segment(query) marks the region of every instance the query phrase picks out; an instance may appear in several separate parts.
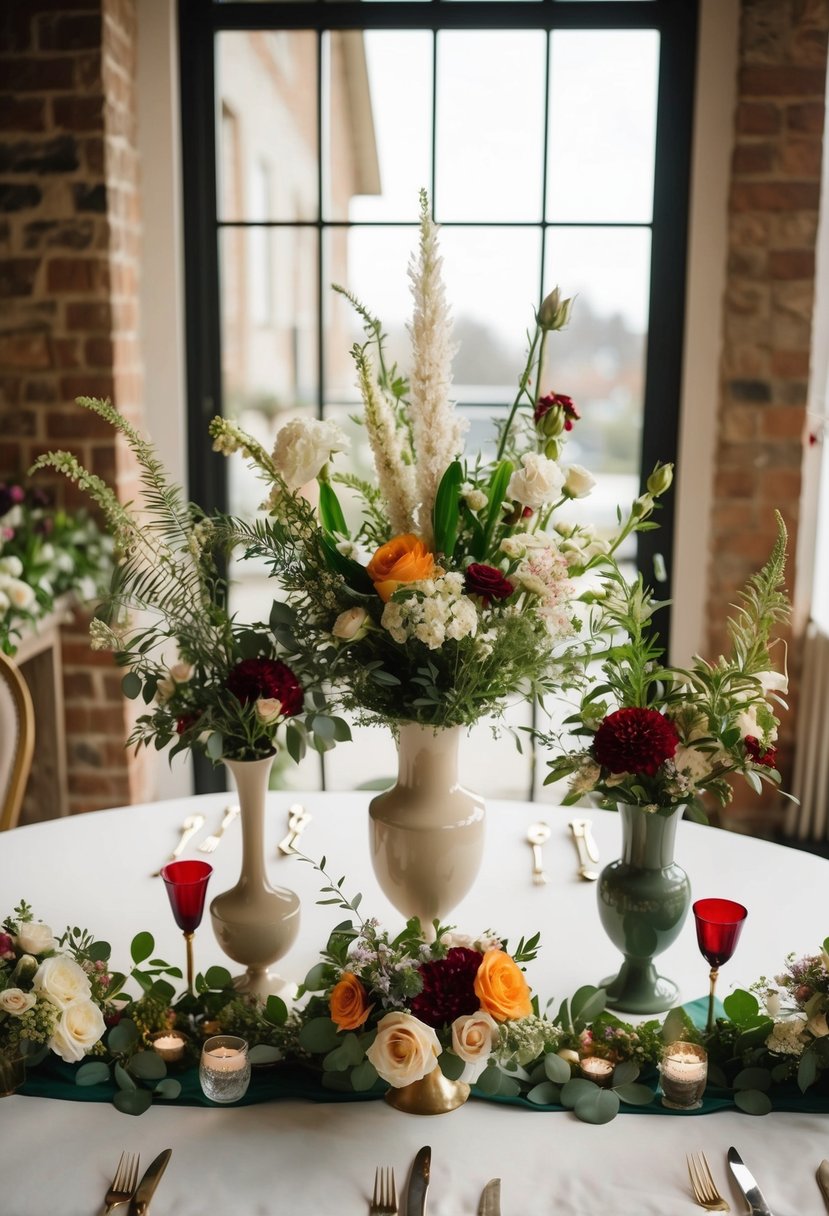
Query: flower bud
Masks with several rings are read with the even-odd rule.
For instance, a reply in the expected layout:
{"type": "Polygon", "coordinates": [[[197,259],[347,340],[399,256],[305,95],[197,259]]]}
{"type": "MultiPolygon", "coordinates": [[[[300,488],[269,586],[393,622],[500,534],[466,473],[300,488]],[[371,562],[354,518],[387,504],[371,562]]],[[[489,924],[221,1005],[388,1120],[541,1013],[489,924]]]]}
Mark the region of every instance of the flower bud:
{"type": "Polygon", "coordinates": [[[646,483],[648,492],[655,497],[658,497],[665,493],[672,483],[673,477],[673,464],[661,464],[658,462],[646,483]]]}
{"type": "Polygon", "coordinates": [[[255,703],[255,710],[257,718],[263,725],[268,726],[278,724],[283,715],[283,708],[281,700],[277,698],[258,698],[255,703]]]}
{"type": "Polygon", "coordinates": [[[334,637],[342,641],[349,642],[357,641],[364,637],[370,625],[368,614],[364,608],[354,607],[339,614],[332,628],[332,633],[334,637]]]}
{"type": "Polygon", "coordinates": [[[18,961],[9,981],[9,986],[21,988],[26,991],[30,989],[35,975],[39,967],[38,960],[30,954],[23,954],[18,961]]]}
{"type": "Polygon", "coordinates": [[[561,452],[561,446],[557,438],[549,438],[544,447],[544,454],[549,460],[557,461],[561,452]]]}
{"type": "Polygon", "coordinates": [[[569,320],[572,304],[572,298],[562,299],[560,290],[557,286],[543,301],[537,316],[537,320],[541,329],[547,331],[559,330],[565,327],[569,320]]]}
{"type": "Polygon", "coordinates": [[[588,470],[579,465],[575,464],[567,468],[563,489],[563,493],[569,498],[581,498],[589,495],[596,484],[595,479],[588,470]]]}
{"type": "Polygon", "coordinates": [[[631,513],[635,519],[643,519],[652,512],[654,504],[654,500],[651,493],[645,493],[637,498],[633,504],[631,509],[631,513]]]}

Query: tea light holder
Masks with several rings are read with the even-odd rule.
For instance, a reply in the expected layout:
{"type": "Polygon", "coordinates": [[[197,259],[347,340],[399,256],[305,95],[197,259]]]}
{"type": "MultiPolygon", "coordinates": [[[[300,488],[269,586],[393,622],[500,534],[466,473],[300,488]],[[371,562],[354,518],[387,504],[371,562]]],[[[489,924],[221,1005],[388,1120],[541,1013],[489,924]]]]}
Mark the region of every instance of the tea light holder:
{"type": "Polygon", "coordinates": [[[579,1063],[580,1074],[582,1078],[593,1082],[603,1088],[611,1086],[614,1068],[614,1064],[609,1060],[599,1056],[589,1055],[580,1058],[579,1063]]]}
{"type": "Polygon", "coordinates": [[[152,1049],[167,1062],[176,1062],[183,1058],[187,1040],[185,1036],[176,1030],[166,1030],[152,1036],[152,1049]]]}
{"type": "Polygon", "coordinates": [[[218,1103],[230,1103],[240,1100],[245,1094],[249,1086],[251,1071],[247,1042],[238,1036],[219,1035],[207,1039],[203,1045],[200,1063],[199,1076],[202,1092],[212,1101],[218,1103]]]}
{"type": "Polygon", "coordinates": [[[661,1075],[662,1105],[671,1109],[692,1110],[700,1107],[707,1082],[708,1056],[704,1048],[692,1042],[677,1041],[665,1047],[659,1067],[661,1075]]]}

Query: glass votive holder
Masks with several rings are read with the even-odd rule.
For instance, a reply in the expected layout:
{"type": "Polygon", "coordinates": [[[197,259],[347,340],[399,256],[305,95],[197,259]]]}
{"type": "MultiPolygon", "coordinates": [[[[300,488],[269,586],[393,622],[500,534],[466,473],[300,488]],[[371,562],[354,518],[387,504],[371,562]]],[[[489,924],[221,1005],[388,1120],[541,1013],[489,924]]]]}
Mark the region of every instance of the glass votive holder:
{"type": "Polygon", "coordinates": [[[183,1058],[187,1040],[181,1032],[174,1030],[165,1030],[153,1035],[151,1040],[153,1050],[164,1060],[169,1063],[179,1061],[183,1058]]]}
{"type": "Polygon", "coordinates": [[[582,1078],[593,1082],[603,1088],[611,1086],[614,1068],[613,1062],[603,1057],[592,1055],[584,1055],[579,1058],[579,1071],[582,1078]]]}
{"type": "Polygon", "coordinates": [[[700,1107],[707,1080],[708,1059],[706,1050],[698,1044],[682,1041],[677,1041],[664,1047],[659,1068],[661,1076],[662,1106],[680,1110],[692,1110],[700,1107]]]}
{"type": "Polygon", "coordinates": [[[230,1103],[240,1100],[246,1093],[249,1085],[251,1073],[247,1042],[240,1037],[228,1035],[217,1035],[206,1040],[203,1045],[199,1073],[201,1088],[206,1097],[217,1103],[230,1103]]]}

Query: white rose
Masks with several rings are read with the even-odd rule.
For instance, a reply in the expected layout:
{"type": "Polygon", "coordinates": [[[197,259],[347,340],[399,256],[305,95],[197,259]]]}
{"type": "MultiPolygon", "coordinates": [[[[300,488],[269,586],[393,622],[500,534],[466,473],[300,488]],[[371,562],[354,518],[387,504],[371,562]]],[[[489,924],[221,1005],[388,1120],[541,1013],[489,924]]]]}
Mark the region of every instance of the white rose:
{"type": "Polygon", "coordinates": [[[579,465],[575,464],[567,468],[563,489],[563,493],[570,498],[581,498],[589,495],[596,484],[595,479],[589,471],[579,465]]]}
{"type": "Polygon", "coordinates": [[[384,1016],[379,1022],[376,1037],[366,1054],[381,1078],[395,1088],[400,1088],[425,1076],[436,1068],[441,1047],[436,1032],[411,1014],[402,1012],[392,1012],[384,1016]]]}
{"type": "Polygon", "coordinates": [[[469,1064],[484,1066],[492,1051],[494,1041],[498,1034],[498,1025],[492,1017],[485,1012],[479,1011],[472,1014],[462,1015],[454,1020],[451,1027],[452,1035],[452,1050],[464,1061],[469,1064]]]}
{"type": "Polygon", "coordinates": [[[522,458],[522,468],[513,472],[507,490],[508,498],[535,509],[554,501],[561,496],[565,476],[557,463],[542,455],[528,452],[522,458]]]}
{"type": "Polygon", "coordinates": [[[332,628],[333,636],[344,641],[356,641],[363,637],[367,631],[368,613],[364,608],[354,607],[339,614],[332,628]]]}
{"type": "Polygon", "coordinates": [[[12,605],[16,608],[22,610],[27,610],[31,607],[35,600],[35,593],[32,587],[25,583],[11,579],[6,586],[6,591],[12,605]]]}
{"type": "Polygon", "coordinates": [[[22,952],[34,955],[39,955],[47,953],[55,949],[56,944],[50,927],[42,922],[29,922],[20,924],[16,938],[17,944],[22,952]]]}
{"type": "Polygon", "coordinates": [[[166,677],[159,680],[156,686],[155,700],[161,706],[165,705],[169,701],[176,691],[176,685],[173,679],[166,677]]]}
{"type": "Polygon", "coordinates": [[[806,1029],[816,1038],[821,1038],[829,1034],[829,1024],[825,1013],[820,1013],[811,1017],[806,1024],[806,1029]]]}
{"type": "Polygon", "coordinates": [[[277,698],[259,698],[255,704],[255,709],[257,717],[262,724],[267,725],[272,725],[279,722],[282,715],[283,706],[281,701],[277,698]]]}
{"type": "Polygon", "coordinates": [[[180,661],[172,666],[169,670],[169,677],[177,684],[189,682],[193,675],[194,671],[193,665],[180,661]]]}
{"type": "Polygon", "coordinates": [[[20,1016],[36,1005],[37,999],[33,993],[28,993],[18,988],[8,988],[0,992],[0,1011],[15,1016],[20,1016]]]}
{"type": "Polygon", "coordinates": [[[49,1041],[49,1047],[67,1063],[78,1062],[99,1041],[105,1032],[106,1026],[100,1008],[90,999],[76,999],[66,1005],[53,1035],[49,1041]]]}
{"type": "Polygon", "coordinates": [[[775,1018],[780,1014],[781,1002],[779,993],[771,991],[766,994],[765,1001],[765,1005],[766,1011],[770,1017],[775,1018]]]}
{"type": "Polygon", "coordinates": [[[273,454],[274,464],[291,491],[295,491],[315,479],[334,452],[346,451],[349,445],[346,437],[336,422],[307,419],[297,419],[285,424],[278,433],[273,454]]]}
{"type": "Polygon", "coordinates": [[[60,1008],[64,1008],[73,1002],[90,996],[91,988],[89,977],[75,960],[66,955],[55,955],[44,960],[33,978],[33,987],[60,1008]]]}
{"type": "Polygon", "coordinates": [[[0,572],[6,574],[15,579],[19,579],[23,572],[23,564],[19,557],[12,555],[0,559],[0,572]]]}

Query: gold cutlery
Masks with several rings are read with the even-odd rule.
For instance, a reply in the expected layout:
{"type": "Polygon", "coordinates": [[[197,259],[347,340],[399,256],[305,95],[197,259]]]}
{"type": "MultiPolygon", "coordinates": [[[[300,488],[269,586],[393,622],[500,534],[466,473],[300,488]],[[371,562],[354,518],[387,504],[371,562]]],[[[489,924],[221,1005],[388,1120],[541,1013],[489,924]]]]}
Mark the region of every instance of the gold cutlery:
{"type": "Polygon", "coordinates": [[[501,1216],[500,1197],[501,1179],[493,1179],[488,1182],[484,1188],[480,1198],[478,1212],[478,1216],[501,1216]]]}
{"type": "Polygon", "coordinates": [[[156,1189],[170,1159],[172,1150],[168,1148],[164,1150],[154,1159],[143,1176],[132,1198],[129,1211],[129,1216],[144,1216],[156,1189]]]}
{"type": "Polygon", "coordinates": [[[291,855],[295,850],[294,846],[299,837],[313,817],[301,804],[293,804],[288,811],[288,833],[278,845],[278,851],[285,855],[291,855]]]}
{"type": "Polygon", "coordinates": [[[210,854],[216,850],[226,830],[233,822],[240,813],[240,807],[237,805],[227,807],[223,818],[219,827],[216,832],[210,835],[201,842],[198,847],[200,851],[210,854]]]}
{"type": "Polygon", "coordinates": [[[105,1200],[105,1213],[111,1212],[114,1207],[129,1202],[135,1190],[138,1178],[140,1155],[122,1152],[118,1164],[112,1183],[106,1193],[105,1200]]]}
{"type": "Polygon", "coordinates": [[[696,1203],[708,1211],[716,1211],[729,1212],[731,1208],[721,1195],[716,1186],[704,1153],[701,1152],[695,1155],[686,1156],[687,1166],[693,1194],[696,1203]]]}
{"type": "Polygon", "coordinates": [[[391,1167],[378,1167],[375,1174],[374,1190],[372,1199],[369,1206],[369,1216],[398,1216],[398,1204],[394,1174],[391,1167]]]}
{"type": "Polygon", "coordinates": [[[538,822],[530,825],[527,831],[527,841],[531,845],[533,854],[533,884],[542,886],[548,882],[548,878],[543,868],[542,845],[549,840],[551,833],[549,825],[544,822],[538,822]]]}
{"type": "MultiPolygon", "coordinates": [[[[180,838],[175,848],[166,860],[167,862],[176,860],[181,854],[190,838],[201,829],[205,821],[204,816],[200,814],[194,814],[187,817],[182,824],[180,831],[180,838]]],[[[160,876],[162,866],[156,871],[152,873],[152,877],[160,876]]]]}
{"type": "Polygon", "coordinates": [[[590,820],[574,819],[568,825],[577,850],[579,861],[579,876],[586,881],[594,881],[598,879],[599,875],[597,871],[591,868],[590,862],[597,863],[599,859],[598,849],[592,836],[590,820]]]}
{"type": "Polygon", "coordinates": [[[817,1181],[828,1210],[829,1210],[829,1161],[823,1160],[818,1168],[816,1175],[817,1181]]]}

